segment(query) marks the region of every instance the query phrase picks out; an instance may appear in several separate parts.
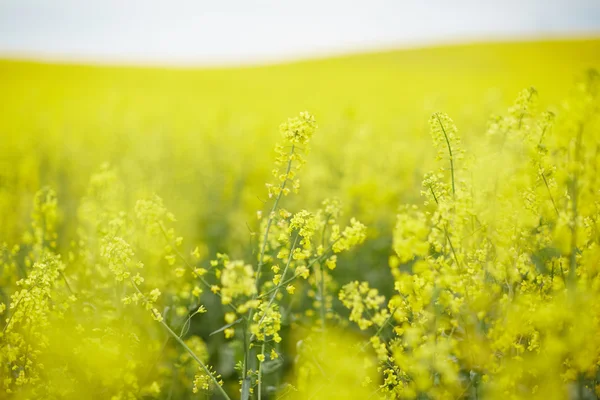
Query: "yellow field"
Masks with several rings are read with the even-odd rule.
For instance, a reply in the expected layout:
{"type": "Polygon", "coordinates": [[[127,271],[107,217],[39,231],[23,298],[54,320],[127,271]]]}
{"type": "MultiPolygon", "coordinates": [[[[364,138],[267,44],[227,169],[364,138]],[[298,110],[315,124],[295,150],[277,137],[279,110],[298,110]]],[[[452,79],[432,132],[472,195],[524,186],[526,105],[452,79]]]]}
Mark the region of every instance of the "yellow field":
{"type": "Polygon", "coordinates": [[[379,395],[391,398],[477,398],[479,390],[493,398],[565,398],[569,393],[600,394],[598,320],[598,196],[598,101],[593,70],[600,68],[600,40],[558,41],[461,45],[355,55],[266,66],[201,69],[64,65],[0,60],[0,207],[0,307],[7,323],[0,338],[0,398],[94,398],[190,398],[193,388],[223,396],[209,373],[193,364],[192,352],[216,369],[230,398],[276,398],[274,393],[308,399],[379,395]],[[332,349],[312,337],[321,363],[331,370],[354,366],[329,376],[322,387],[317,368],[294,340],[327,328],[353,330],[358,335],[332,349]],[[300,194],[269,198],[265,183],[293,182],[285,170],[290,145],[298,151],[310,142],[311,150],[300,172],[300,194]],[[319,125],[313,135],[313,120],[304,114],[281,129],[285,136],[276,180],[272,176],[280,123],[306,109],[319,125]],[[375,354],[331,360],[354,351],[369,336],[375,354]],[[301,281],[291,288],[279,284],[277,268],[288,269],[301,281]],[[315,212],[326,198],[339,198],[343,213],[334,224],[337,205],[315,212]],[[187,349],[168,336],[163,323],[186,340],[187,349]],[[583,337],[558,329],[576,321],[583,337]],[[566,313],[561,304],[576,310],[589,309],[589,314],[566,313]],[[352,285],[365,280],[377,293],[352,285]],[[342,239],[330,236],[339,222],[342,239]],[[145,265],[136,279],[137,260],[145,265]],[[276,364],[271,349],[285,362],[276,364]],[[366,381],[358,389],[347,383],[366,381]],[[420,208],[398,208],[407,202],[420,208]],[[203,304],[209,312],[194,313],[203,304]],[[315,214],[295,214],[305,208],[315,214]],[[257,270],[264,281],[255,282],[257,270]]]}
{"type": "MultiPolygon", "coordinates": [[[[502,114],[520,90],[533,85],[539,92],[542,104],[557,105],[569,91],[578,73],[600,64],[600,41],[588,41],[454,46],[361,55],[256,68],[189,70],[48,65],[5,61],[0,63],[0,91],[3,95],[0,145],[2,172],[10,182],[18,170],[17,187],[2,187],[21,200],[7,205],[11,211],[16,205],[29,206],[31,196],[41,185],[50,184],[58,189],[60,198],[81,196],[91,173],[106,161],[123,170],[125,183],[134,202],[140,191],[157,191],[178,214],[187,233],[228,237],[247,234],[244,222],[263,206],[259,199],[264,197],[264,184],[271,168],[273,143],[278,139],[278,123],[304,109],[317,117],[321,133],[315,136],[310,170],[305,171],[302,203],[312,207],[331,194],[341,197],[368,223],[381,211],[387,221],[399,203],[413,196],[432,157],[427,121],[433,111],[445,111],[454,118],[465,141],[482,133],[490,113],[502,114]]],[[[16,221],[12,215],[0,225],[5,233],[16,221]]],[[[18,212],[25,224],[27,212],[20,206],[18,212]]]]}

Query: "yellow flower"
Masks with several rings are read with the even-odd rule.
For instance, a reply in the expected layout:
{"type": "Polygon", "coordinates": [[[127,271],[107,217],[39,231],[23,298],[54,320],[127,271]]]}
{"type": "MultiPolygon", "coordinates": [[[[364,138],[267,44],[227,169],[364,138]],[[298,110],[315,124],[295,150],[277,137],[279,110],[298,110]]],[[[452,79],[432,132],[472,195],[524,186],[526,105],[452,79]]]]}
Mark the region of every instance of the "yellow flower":
{"type": "Polygon", "coordinates": [[[331,270],[335,269],[337,265],[337,256],[335,255],[330,256],[325,262],[326,266],[331,270]]]}
{"type": "Polygon", "coordinates": [[[229,324],[233,323],[234,322],[236,318],[236,314],[232,312],[229,312],[225,314],[224,318],[226,323],[229,324]]]}
{"type": "Polygon", "coordinates": [[[299,276],[303,277],[304,279],[308,279],[310,271],[309,270],[306,266],[302,265],[301,265],[297,267],[296,268],[296,274],[299,276]]]}
{"type": "Polygon", "coordinates": [[[239,260],[234,261],[226,260],[221,274],[222,294],[222,304],[230,304],[232,300],[241,296],[251,296],[257,291],[254,276],[254,271],[252,266],[239,260]]]}
{"type": "Polygon", "coordinates": [[[201,257],[200,251],[198,246],[197,245],[191,253],[192,256],[197,259],[200,259],[201,257]]]}

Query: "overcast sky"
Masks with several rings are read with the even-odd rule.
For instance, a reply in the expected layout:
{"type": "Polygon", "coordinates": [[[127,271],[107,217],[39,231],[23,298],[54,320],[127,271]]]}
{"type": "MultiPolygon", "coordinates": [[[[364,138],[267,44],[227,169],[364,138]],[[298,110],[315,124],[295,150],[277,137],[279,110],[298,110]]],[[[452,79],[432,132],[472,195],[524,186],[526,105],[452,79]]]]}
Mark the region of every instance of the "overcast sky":
{"type": "Polygon", "coordinates": [[[600,36],[600,0],[372,0],[368,1],[348,0],[262,0],[161,1],[145,0],[0,0],[0,57],[16,56],[32,58],[136,63],[203,64],[255,63],[372,49],[409,47],[435,43],[566,36],[600,36]]]}

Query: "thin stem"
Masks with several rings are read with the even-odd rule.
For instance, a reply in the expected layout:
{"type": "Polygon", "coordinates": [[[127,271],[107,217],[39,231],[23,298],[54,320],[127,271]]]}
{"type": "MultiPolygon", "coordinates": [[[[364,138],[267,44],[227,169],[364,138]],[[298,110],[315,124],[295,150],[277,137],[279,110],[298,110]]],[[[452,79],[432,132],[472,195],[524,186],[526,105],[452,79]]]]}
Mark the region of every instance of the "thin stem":
{"type": "MultiPolygon", "coordinates": [[[[326,326],[326,307],[325,300],[326,302],[325,283],[325,269],[322,263],[319,263],[320,267],[321,277],[319,288],[320,304],[320,311],[322,332],[325,332],[326,326]]],[[[331,215],[327,215],[323,230],[321,235],[322,243],[323,248],[325,244],[325,235],[326,231],[331,215]]]]}
{"type": "MultiPolygon", "coordinates": [[[[448,231],[447,226],[444,226],[444,231],[446,239],[447,239],[451,249],[454,259],[460,269],[461,266],[458,257],[451,240],[448,231]]],[[[438,200],[432,187],[430,186],[429,188],[431,192],[436,203],[437,204],[439,204],[438,200]]]]}
{"type": "Polygon", "coordinates": [[[570,186],[571,190],[572,208],[572,217],[573,219],[571,229],[571,248],[570,259],[569,280],[571,284],[574,284],[576,279],[576,266],[577,244],[577,230],[578,208],[578,196],[579,194],[577,169],[579,168],[580,155],[582,142],[583,127],[583,123],[580,123],[576,140],[574,157],[575,167],[575,171],[570,186]]]}
{"type": "Polygon", "coordinates": [[[67,288],[71,295],[73,295],[75,294],[72,289],[66,277],[63,273],[62,271],[58,270],[59,275],[60,275],[64,282],[67,288]]]}
{"type": "MultiPolygon", "coordinates": [[[[391,320],[398,309],[399,307],[395,308],[394,308],[390,315],[388,317],[384,322],[378,329],[374,335],[372,337],[379,336],[379,335],[391,320]]],[[[363,350],[371,343],[368,339],[363,345],[361,348],[361,351],[365,351],[363,350]]]]}
{"type": "Polygon", "coordinates": [[[321,276],[319,289],[320,303],[320,309],[321,323],[322,331],[324,332],[326,327],[325,324],[326,312],[325,295],[326,297],[325,290],[325,269],[322,263],[318,265],[320,265],[320,270],[321,276]]]}
{"type": "MultiPolygon", "coordinates": [[[[559,212],[552,194],[548,183],[544,172],[541,169],[540,174],[543,180],[553,206],[558,217],[559,213],[559,212]]],[[[542,132],[539,140],[538,147],[542,145],[542,142],[543,138],[548,126],[544,126],[544,128],[542,132]]],[[[540,164],[540,170],[541,168],[541,161],[540,164]]]]}
{"type": "Polygon", "coordinates": [[[244,348],[243,371],[242,392],[242,396],[243,398],[245,394],[244,387],[246,384],[247,386],[246,379],[249,379],[247,375],[249,356],[249,354],[250,350],[248,341],[246,341],[247,333],[247,327],[248,321],[245,325],[244,323],[242,327],[243,339],[244,337],[243,344],[244,348]]]}
{"type": "Polygon", "coordinates": [[[545,186],[547,190],[551,201],[557,216],[559,215],[559,212],[554,199],[551,192],[550,188],[545,175],[543,172],[540,172],[540,174],[544,182],[545,186]]]}
{"type": "Polygon", "coordinates": [[[432,186],[429,186],[430,192],[431,192],[433,197],[436,204],[439,204],[439,202],[435,193],[433,190],[432,186]]]}
{"type": "Polygon", "coordinates": [[[163,326],[169,333],[190,355],[200,366],[203,370],[211,379],[219,391],[225,399],[231,400],[230,398],[224,390],[219,382],[216,378],[211,372],[208,368],[196,355],[185,343],[176,333],[172,331],[170,327],[163,321],[159,321],[163,326]]]}
{"type": "MultiPolygon", "coordinates": [[[[256,282],[257,288],[259,287],[260,277],[262,272],[262,268],[264,264],[264,256],[268,240],[268,236],[274,217],[275,211],[276,211],[283,194],[288,179],[287,178],[292,166],[292,156],[295,150],[295,144],[293,144],[289,154],[289,158],[286,170],[286,177],[279,187],[279,192],[268,215],[267,226],[266,226],[258,262],[256,276],[256,282]]],[[[250,348],[249,344],[252,340],[253,336],[252,335],[246,343],[246,338],[249,331],[248,327],[252,320],[255,311],[251,309],[244,328],[244,344],[245,348],[244,355],[244,359],[243,382],[245,383],[248,378],[247,368],[249,359],[250,348]]],[[[256,295],[253,295],[253,299],[256,299],[256,295]]],[[[244,397],[244,393],[242,393],[242,397],[244,397]]]]}
{"type": "MultiPolygon", "coordinates": [[[[287,262],[285,267],[280,281],[268,302],[263,315],[258,323],[258,328],[262,324],[267,314],[267,310],[271,307],[280,289],[283,285],[282,281],[285,277],[291,263],[293,256],[293,252],[296,247],[298,241],[299,235],[297,235],[291,247],[287,262]]],[[[251,343],[254,339],[254,335],[252,335],[250,341],[251,343]]]]}
{"type": "Polygon", "coordinates": [[[458,257],[451,240],[446,226],[444,228],[444,232],[447,240],[451,249],[451,251],[456,262],[459,268],[461,268],[461,265],[459,261],[458,257]]]}
{"type": "MultiPolygon", "coordinates": [[[[262,375],[263,363],[264,362],[260,361],[258,375],[258,400],[261,400],[262,394],[262,375]]],[[[264,355],[265,349],[265,344],[263,341],[261,348],[261,354],[264,355]]]]}
{"type": "MultiPolygon", "coordinates": [[[[157,321],[162,325],[173,338],[186,350],[189,354],[200,366],[206,374],[213,382],[225,399],[230,400],[230,398],[224,390],[219,382],[210,370],[186,344],[181,338],[181,337],[174,332],[163,320],[157,321]]],[[[130,283],[143,298],[146,299],[146,297],[132,279],[130,279],[130,283]]]]}
{"type": "Polygon", "coordinates": [[[268,239],[268,235],[274,218],[274,214],[282,197],[284,190],[288,180],[287,177],[288,176],[292,166],[292,156],[295,150],[295,145],[292,145],[289,155],[289,159],[286,170],[286,179],[281,183],[278,194],[273,205],[268,217],[267,224],[263,238],[263,242],[261,246],[261,250],[258,263],[256,281],[258,285],[264,262],[264,256],[268,239]]]}
{"type": "Polygon", "coordinates": [[[436,118],[440,126],[442,131],[448,148],[450,161],[451,171],[452,186],[453,196],[455,196],[455,184],[454,167],[454,163],[452,150],[449,139],[446,132],[445,128],[439,116],[440,115],[436,113],[436,118]]]}
{"type": "MultiPolygon", "coordinates": [[[[332,248],[333,246],[339,239],[335,240],[337,241],[332,242],[332,243],[324,253],[320,256],[316,258],[307,265],[307,269],[310,269],[313,265],[321,260],[323,260],[328,253],[332,248]]],[[[296,274],[286,280],[282,280],[282,285],[284,285],[292,281],[300,276],[300,274],[296,274]]],[[[262,298],[272,293],[277,289],[273,288],[259,296],[256,298],[262,298]]]]}

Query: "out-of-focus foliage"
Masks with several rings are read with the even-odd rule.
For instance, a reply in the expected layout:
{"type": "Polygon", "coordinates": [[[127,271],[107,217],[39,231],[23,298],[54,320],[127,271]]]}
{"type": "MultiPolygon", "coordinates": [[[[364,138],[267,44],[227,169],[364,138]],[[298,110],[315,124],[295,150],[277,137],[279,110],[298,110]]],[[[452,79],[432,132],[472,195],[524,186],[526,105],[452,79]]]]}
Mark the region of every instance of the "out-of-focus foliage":
{"type": "Polygon", "coordinates": [[[0,347],[0,397],[61,399],[214,398],[592,398],[599,395],[600,331],[599,218],[600,168],[599,76],[600,42],[594,41],[459,46],[367,55],[274,66],[237,69],[191,70],[91,67],[0,61],[0,89],[3,94],[0,133],[0,347]]]}

